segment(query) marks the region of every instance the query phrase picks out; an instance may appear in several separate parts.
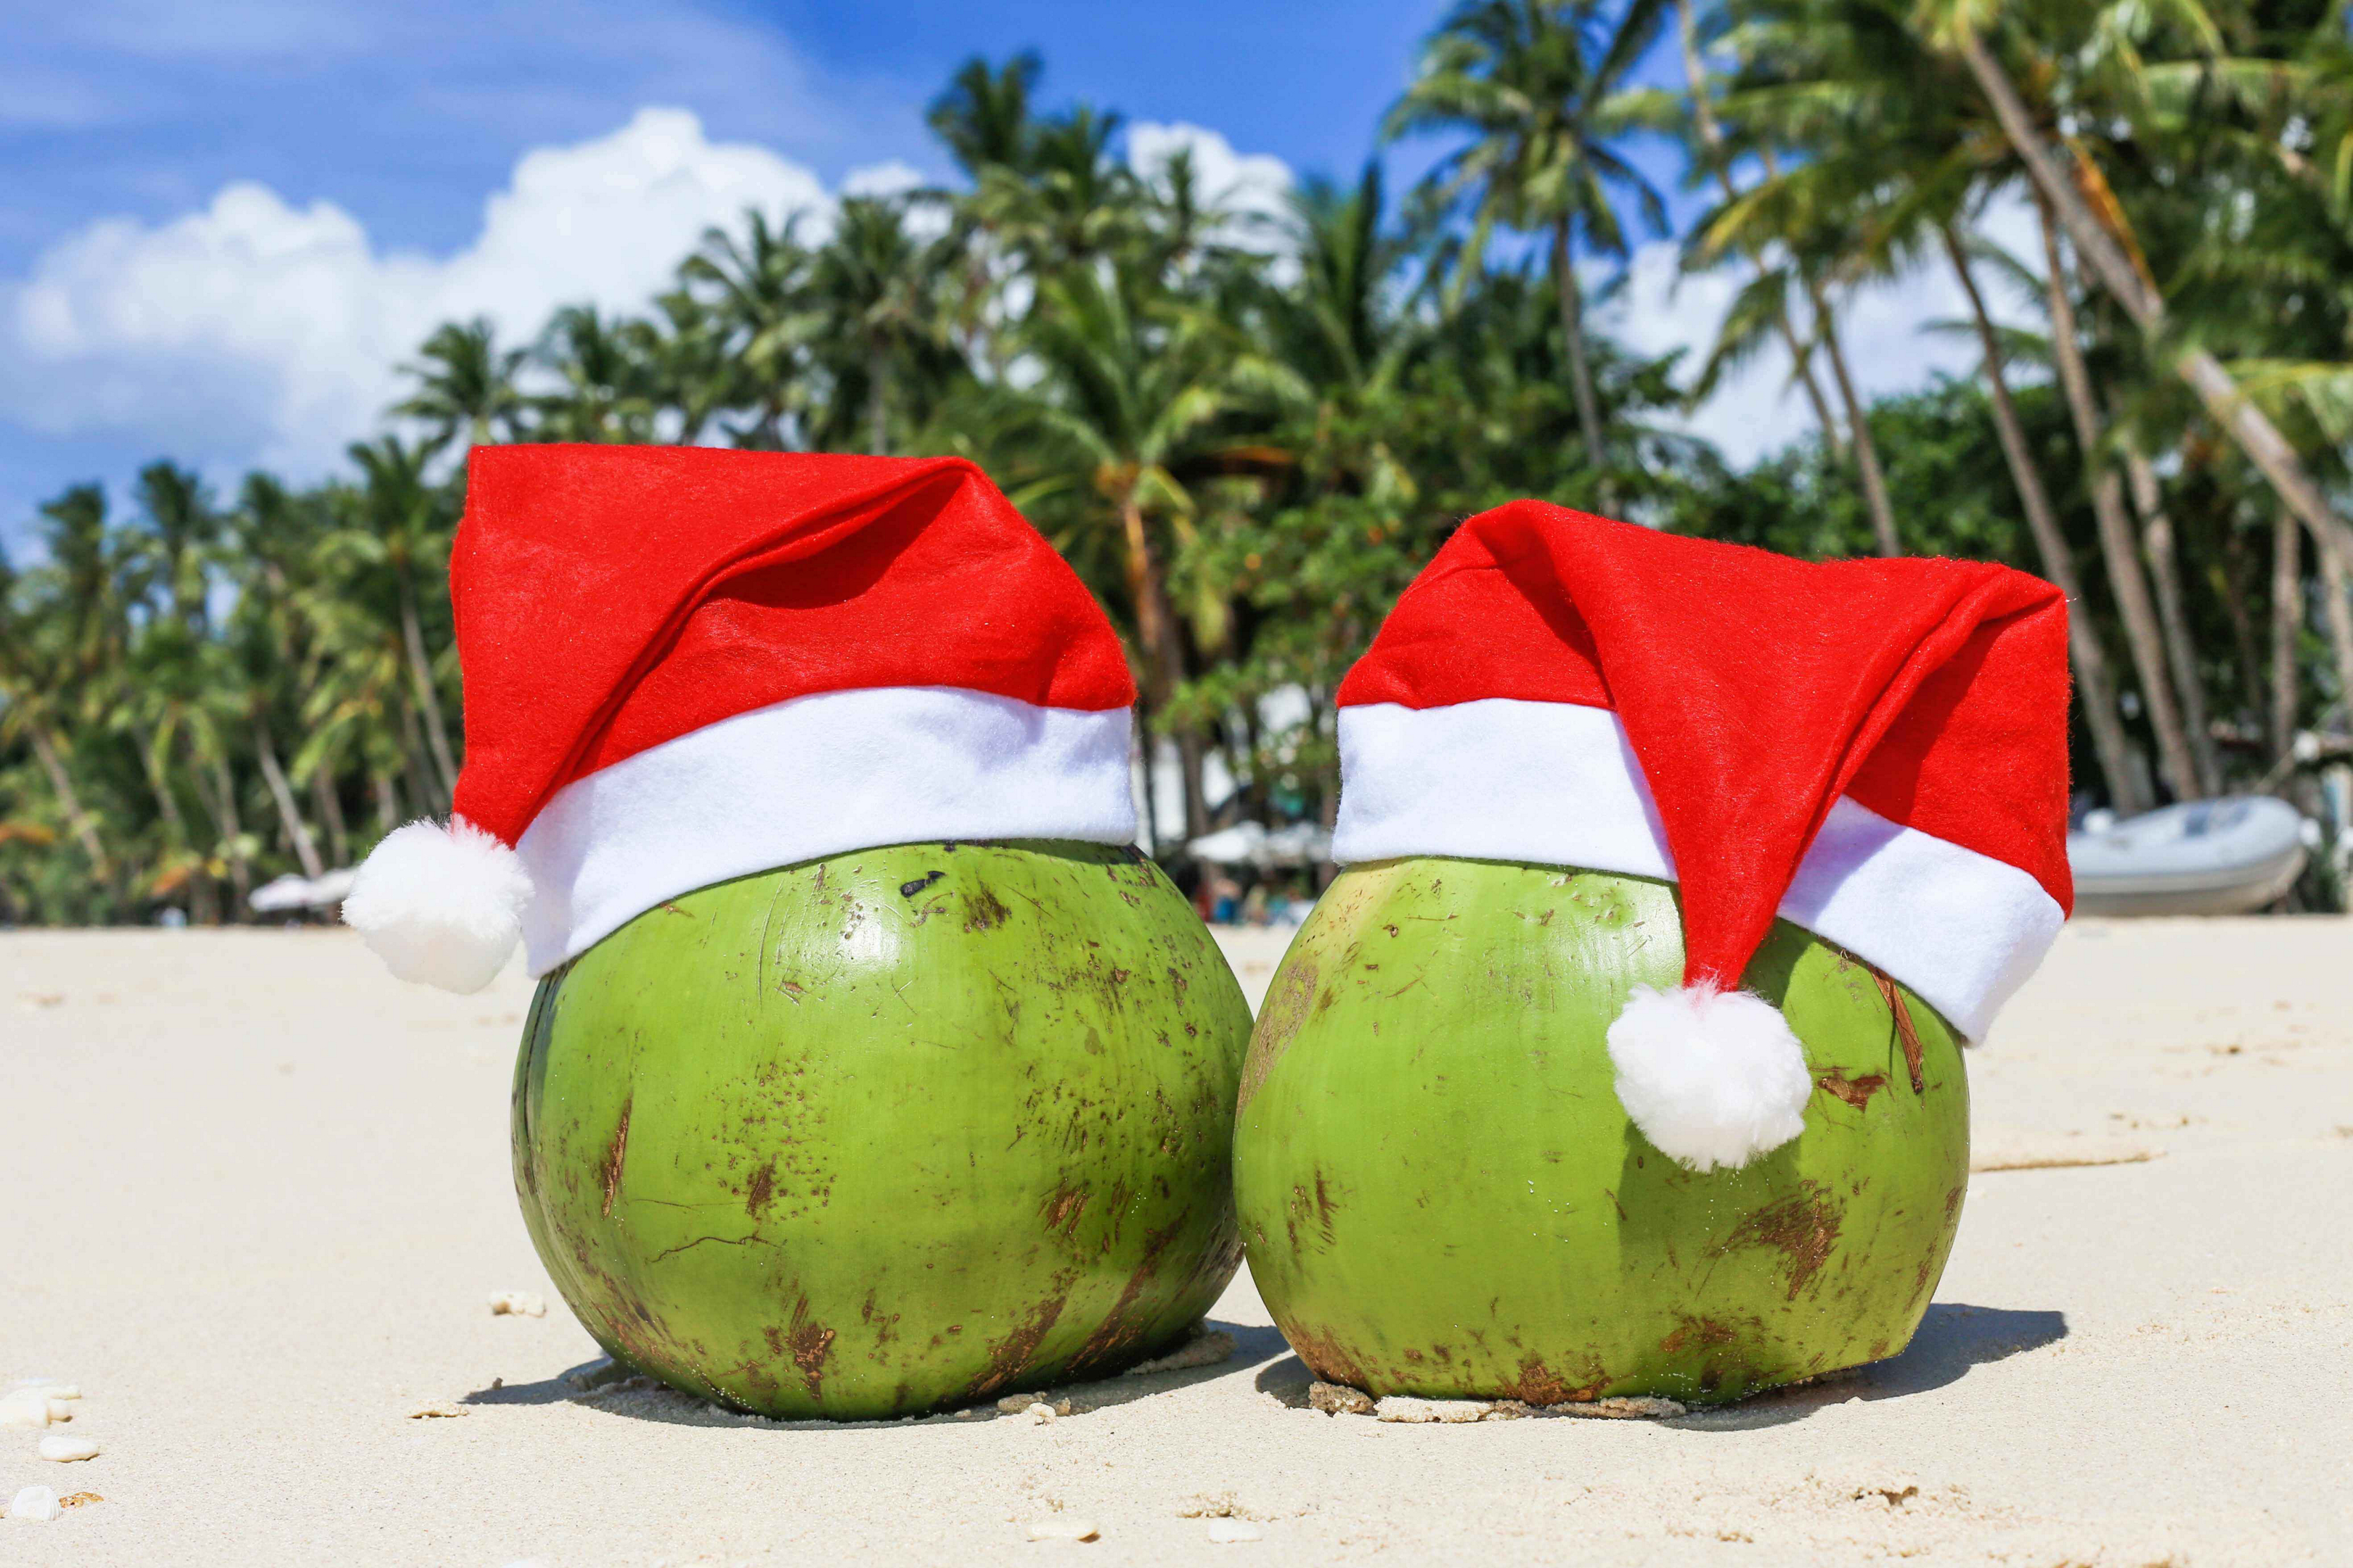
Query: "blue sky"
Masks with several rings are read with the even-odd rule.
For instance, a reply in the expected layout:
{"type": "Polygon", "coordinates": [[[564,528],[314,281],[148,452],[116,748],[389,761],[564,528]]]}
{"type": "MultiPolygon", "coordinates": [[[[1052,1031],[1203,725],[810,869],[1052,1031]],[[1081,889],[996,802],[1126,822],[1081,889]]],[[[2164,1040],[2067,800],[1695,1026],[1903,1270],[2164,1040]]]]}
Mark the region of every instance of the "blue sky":
{"type": "MultiPolygon", "coordinates": [[[[0,536],[20,558],[33,503],[77,479],[120,480],[153,455],[192,461],[224,485],[255,462],[308,477],[331,466],[395,384],[390,369],[438,315],[485,310],[519,339],[562,298],[634,304],[699,230],[744,205],[822,205],[843,183],[947,173],[922,122],[923,107],[965,58],[1039,49],[1050,104],[1081,98],[1120,110],[1134,123],[1221,137],[1237,178],[1271,190],[1293,171],[1353,174],[1442,6],[1430,0],[1128,5],[1061,0],[585,1],[84,0],[39,7],[10,0],[0,76],[0,536]]],[[[1713,295],[1661,285],[1623,306],[1619,326],[1647,347],[1704,337],[1713,295]]],[[[1778,435],[1798,429],[1768,371],[1743,397],[1771,399],[1778,435]]],[[[1417,173],[1436,149],[1415,145],[1391,155],[1398,174],[1417,173]]],[[[1657,146],[1642,159],[1672,191],[1676,160],[1657,146]]],[[[1679,79],[1672,48],[1659,49],[1645,75],[1679,79]]],[[[1672,273],[1663,247],[1647,264],[1658,279],[1672,273]]],[[[1725,429],[1761,429],[1752,408],[1725,429]]]]}

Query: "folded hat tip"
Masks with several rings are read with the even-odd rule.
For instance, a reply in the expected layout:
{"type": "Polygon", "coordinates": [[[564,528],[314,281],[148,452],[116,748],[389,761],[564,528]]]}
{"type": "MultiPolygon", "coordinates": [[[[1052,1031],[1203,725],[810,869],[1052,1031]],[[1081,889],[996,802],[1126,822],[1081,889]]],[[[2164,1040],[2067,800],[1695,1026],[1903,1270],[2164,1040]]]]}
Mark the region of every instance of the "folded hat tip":
{"type": "Polygon", "coordinates": [[[466,994],[480,991],[497,976],[520,942],[522,911],[533,895],[532,883],[514,850],[491,834],[454,815],[447,825],[426,820],[412,822],[386,836],[363,863],[343,907],[343,918],[398,978],[466,994]]]}
{"type": "Polygon", "coordinates": [[[1695,1172],[1744,1166],[1799,1136],[1813,1085],[1801,1047],[1779,1010],[1751,993],[1722,990],[1705,982],[1668,990],[1638,985],[1606,1035],[1619,1100],[1636,1127],[1661,1152],[1695,1172]]]}

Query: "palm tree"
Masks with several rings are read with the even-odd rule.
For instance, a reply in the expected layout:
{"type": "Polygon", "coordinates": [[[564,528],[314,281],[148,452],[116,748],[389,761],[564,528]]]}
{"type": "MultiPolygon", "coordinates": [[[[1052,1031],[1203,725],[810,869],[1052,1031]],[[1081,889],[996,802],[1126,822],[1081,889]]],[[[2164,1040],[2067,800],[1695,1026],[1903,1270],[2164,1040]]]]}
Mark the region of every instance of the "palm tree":
{"type": "MultiPolygon", "coordinates": [[[[1802,285],[1797,272],[1785,257],[1776,265],[1758,254],[1749,258],[1758,275],[1739,291],[1717,331],[1715,342],[1692,390],[1690,401],[1695,405],[1712,395],[1722,374],[1754,356],[1769,336],[1778,339],[1791,360],[1791,379],[1801,386],[1827,442],[1836,450],[1844,451],[1845,436],[1832,416],[1812,366],[1813,343],[1799,327],[1790,305],[1802,285]]],[[[1678,39],[1685,72],[1690,126],[1696,138],[1694,166],[1708,168],[1725,199],[1736,197],[1727,142],[1712,100],[1714,90],[1704,61],[1694,0],[1676,0],[1678,39]]],[[[1768,149],[1763,149],[1768,174],[1776,174],[1768,149]]]]}
{"type": "MultiPolygon", "coordinates": [[[[1971,269],[1968,250],[1955,227],[1947,223],[1938,230],[1957,278],[1962,286],[1983,353],[1982,367],[2002,449],[2039,553],[2044,575],[2061,590],[2071,607],[2086,604],[2081,582],[2006,382],[2003,344],[1971,269]]],[[[2140,786],[2141,773],[2120,720],[2116,685],[2099,634],[2090,616],[2079,609],[2068,618],[2070,659],[2080,691],[2082,710],[2115,809],[2126,816],[2146,810],[2153,805],[2140,786]]]]}
{"type": "Polygon", "coordinates": [[[594,305],[573,305],[557,310],[541,338],[535,356],[561,380],[561,390],[533,399],[539,418],[535,434],[546,439],[597,443],[645,443],[653,440],[656,406],[651,371],[638,353],[639,343],[623,319],[607,317],[594,305]]]}
{"type": "Polygon", "coordinates": [[[736,444],[774,449],[786,445],[786,420],[805,415],[809,376],[808,354],[822,328],[810,294],[811,251],[799,238],[800,214],[790,214],[773,223],[762,213],[747,209],[741,238],[715,226],[705,231],[699,249],[681,265],[682,287],[702,293],[714,325],[723,335],[723,350],[744,384],[744,401],[752,408],[749,423],[732,432],[736,444]]]}
{"type": "Polygon", "coordinates": [[[973,57],[958,68],[947,87],[927,108],[926,122],[966,175],[977,182],[994,168],[1021,173],[1030,166],[1034,124],[1029,109],[1043,68],[1036,51],[1025,51],[1009,58],[1002,67],[993,70],[984,57],[973,57]]]}
{"type": "MultiPolygon", "coordinates": [[[[1186,676],[1185,641],[1169,589],[1165,530],[1182,541],[1198,505],[1181,472],[1212,426],[1250,395],[1292,389],[1291,380],[1208,312],[1156,293],[1150,280],[1117,265],[1107,271],[1076,268],[1040,287],[1039,306],[1024,327],[1019,347],[1042,374],[1030,389],[1007,393],[1017,427],[1035,433],[1046,447],[1052,479],[1039,493],[1057,490],[1075,498],[1085,528],[1111,530],[1134,619],[1146,709],[1164,709],[1186,676]]],[[[1176,736],[1184,768],[1187,836],[1208,831],[1200,739],[1187,730],[1176,736]]]]}
{"type": "Polygon", "coordinates": [[[435,774],[427,801],[446,809],[455,787],[459,763],[444,713],[433,657],[428,654],[422,620],[427,583],[433,585],[436,600],[446,600],[448,555],[452,530],[448,498],[426,478],[429,451],[403,443],[396,436],[385,436],[373,442],[354,444],[347,452],[364,478],[341,532],[343,548],[357,562],[378,568],[389,583],[402,650],[435,774]]]}
{"type": "Polygon", "coordinates": [[[2126,513],[2122,485],[2094,400],[2057,233],[2047,203],[2040,203],[2045,258],[2044,285],[2050,315],[2052,354],[2086,469],[2090,492],[2110,581],[2150,715],[2167,781],[2178,798],[2189,800],[2207,793],[2176,699],[2163,632],[2143,569],[2134,531],[2126,513]]]}
{"type": "Polygon", "coordinates": [[[124,630],[115,594],[117,577],[106,548],[106,497],[96,485],[79,485],[41,506],[47,567],[21,580],[11,574],[0,602],[0,743],[20,735],[27,742],[67,824],[100,884],[111,881],[113,870],[97,816],[86,805],[66,759],[71,737],[81,728],[77,700],[95,676],[112,663],[124,630]]]}
{"type": "Polygon", "coordinates": [[[862,410],[865,449],[877,454],[890,452],[892,419],[926,374],[938,374],[942,359],[953,353],[944,330],[949,310],[938,283],[944,271],[941,252],[910,233],[903,199],[851,196],[841,203],[835,233],[815,257],[809,285],[809,297],[821,326],[818,340],[830,350],[837,405],[846,404],[841,392],[853,389],[862,410]]]}
{"type": "MultiPolygon", "coordinates": [[[[2121,211],[2110,201],[2103,216],[2085,197],[2084,188],[2107,189],[2096,168],[2056,146],[1985,35],[1984,17],[1999,23],[2010,18],[1977,0],[1935,0],[1927,9],[1935,38],[1962,59],[2039,191],[2058,215],[2086,268],[2150,339],[2163,339],[2170,315],[2162,289],[2135,263],[2110,222],[2121,221],[2121,211]]],[[[2211,351],[2192,343],[2170,352],[2171,369],[2190,387],[2212,418],[2263,475],[2287,509],[2339,552],[2353,552],[2353,529],[2337,516],[2298,451],[2211,351]]],[[[2053,75],[2052,53],[2013,24],[1996,43],[2008,43],[2044,67],[2042,75],[2053,75]]]]}
{"type": "Polygon", "coordinates": [[[526,350],[500,348],[493,325],[479,316],[466,323],[443,323],[420,347],[417,359],[399,367],[417,383],[415,392],[389,410],[395,416],[420,420],[429,426],[431,445],[438,447],[461,438],[468,447],[515,439],[530,406],[515,380],[528,355],[526,350]]]}
{"type": "Polygon", "coordinates": [[[236,689],[242,690],[254,756],[286,840],[306,876],[316,879],[324,869],[316,841],[295,800],[270,721],[273,708],[300,709],[299,683],[308,668],[309,629],[299,611],[298,591],[316,547],[316,510],[303,506],[273,477],[256,472],[248,477],[228,525],[233,547],[227,555],[238,593],[229,628],[228,647],[237,670],[236,689]]]}
{"type": "Polygon", "coordinates": [[[1497,226],[1546,236],[1580,428],[1589,459],[1598,468],[1609,461],[1588,358],[1582,288],[1574,271],[1573,243],[1581,238],[1588,249],[1622,258],[1630,247],[1611,192],[1627,194],[1654,230],[1666,229],[1663,201],[1650,182],[1609,143],[1639,123],[1639,97],[1628,91],[1628,79],[1665,16],[1666,0],[1630,0],[1615,16],[1593,0],[1461,0],[1427,43],[1414,79],[1383,121],[1385,139],[1419,132],[1468,132],[1472,141],[1440,162],[1425,184],[1437,210],[1470,209],[1473,226],[1456,264],[1475,272],[1497,226]]]}

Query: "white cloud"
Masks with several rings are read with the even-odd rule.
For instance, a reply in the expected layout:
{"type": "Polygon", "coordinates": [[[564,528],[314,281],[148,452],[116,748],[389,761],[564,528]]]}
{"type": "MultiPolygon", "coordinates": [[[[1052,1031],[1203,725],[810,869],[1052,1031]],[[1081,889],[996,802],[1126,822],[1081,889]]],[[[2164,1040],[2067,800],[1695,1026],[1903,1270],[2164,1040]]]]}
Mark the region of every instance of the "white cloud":
{"type": "Polygon", "coordinates": [[[1279,226],[1290,213],[1288,197],[1294,183],[1292,169],[1281,159],[1269,154],[1242,154],[1219,132],[1187,123],[1137,122],[1127,129],[1126,146],[1129,167],[1147,183],[1164,181],[1168,164],[1179,153],[1190,153],[1198,197],[1204,205],[1224,208],[1231,217],[1219,231],[1219,238],[1237,247],[1271,252],[1286,248],[1279,226]]]}
{"type": "MultiPolygon", "coordinates": [[[[1974,336],[1931,331],[1931,322],[1968,321],[1968,304],[1940,251],[1898,279],[1849,291],[1837,300],[1839,336],[1862,398],[1920,389],[1939,374],[1965,376],[1975,374],[1981,358],[1974,336]]],[[[1739,261],[1704,274],[1683,276],[1676,245],[1662,240],[1637,250],[1624,291],[1597,316],[1597,324],[1634,351],[1650,356],[1684,348],[1683,380],[1687,384],[1705,358],[1725,309],[1752,273],[1739,261]]],[[[1760,353],[1680,424],[1713,442],[1734,466],[1742,466],[1815,432],[1814,416],[1802,389],[1790,382],[1791,357],[1778,345],[1760,353]]],[[[1978,230],[2040,271],[2040,240],[2032,210],[2021,197],[1996,201],[1978,223],[1978,230]]],[[[1981,265],[1975,271],[1992,314],[2005,325],[2041,327],[2040,304],[2022,298],[1991,269],[1981,265]]],[[[1816,374],[1835,411],[1838,395],[1826,361],[1817,360],[1816,374]]]]}
{"type": "Polygon", "coordinates": [[[52,436],[131,435],[155,447],[223,464],[263,463],[305,478],[334,464],[344,443],[366,433],[400,390],[396,369],[438,321],[487,315],[511,342],[534,331],[555,305],[589,300],[614,310],[640,309],[711,225],[733,225],[744,209],[824,209],[828,197],[811,172],[759,146],[710,142],[694,114],[649,108],[608,137],[525,154],[506,188],[489,198],[477,238],[449,258],[375,250],[361,223],[329,201],[297,209],[259,184],[231,184],[204,210],[153,226],[121,218],[92,224],[47,250],[24,282],[0,285],[0,417],[52,436]]]}
{"type": "Polygon", "coordinates": [[[903,161],[893,159],[881,163],[852,169],[840,181],[840,194],[845,196],[888,197],[900,195],[931,184],[922,173],[903,161]]]}

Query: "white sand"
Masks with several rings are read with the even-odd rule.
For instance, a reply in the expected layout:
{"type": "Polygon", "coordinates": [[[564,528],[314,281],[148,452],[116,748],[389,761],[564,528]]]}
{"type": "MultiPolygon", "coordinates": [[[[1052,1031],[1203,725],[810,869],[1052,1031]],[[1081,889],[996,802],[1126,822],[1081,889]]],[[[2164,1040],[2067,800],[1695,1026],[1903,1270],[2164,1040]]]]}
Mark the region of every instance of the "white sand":
{"type": "MultiPolygon", "coordinates": [[[[0,1431],[0,1500],[32,1483],[102,1496],[50,1523],[0,1520],[0,1564],[600,1564],[1016,1561],[1075,1552],[1092,1562],[1785,1563],[1880,1560],[2045,1564],[2353,1563],[2353,922],[2316,920],[2079,924],[1972,1063],[1980,1153],[2010,1168],[1974,1178],[1958,1247],[1922,1334],[1906,1354],[1855,1377],[1671,1423],[1538,1420],[1398,1426],[1291,1408],[1308,1382],[1243,1278],[1213,1314],[1240,1346],[1225,1366],[1125,1380],[1050,1423],[997,1414],[886,1427],[779,1430],[708,1415],[675,1398],[566,1399],[557,1376],[595,1353],[531,1253],[505,1168],[508,1073],[528,988],[513,974],[477,999],[400,988],[341,933],[26,933],[0,936],[1,1383],[38,1373],[81,1385],[73,1433],[104,1444],[91,1462],[40,1462],[36,1431],[0,1431]],[[1062,1513],[1099,1526],[1094,1542],[1030,1542],[1030,1526],[1062,1513]],[[489,1295],[512,1289],[546,1296],[547,1316],[491,1315],[489,1295]]],[[[1246,936],[1233,944],[1255,995],[1281,942],[1246,936]]]]}

